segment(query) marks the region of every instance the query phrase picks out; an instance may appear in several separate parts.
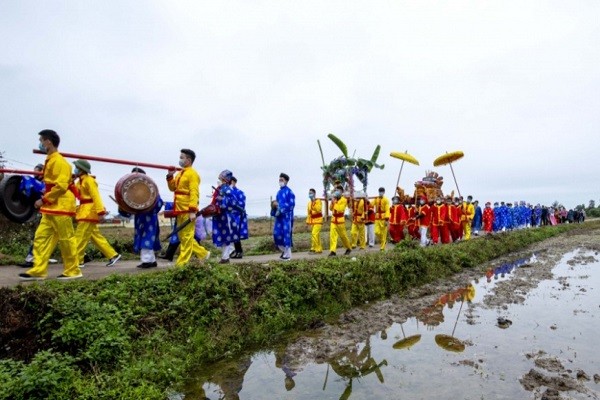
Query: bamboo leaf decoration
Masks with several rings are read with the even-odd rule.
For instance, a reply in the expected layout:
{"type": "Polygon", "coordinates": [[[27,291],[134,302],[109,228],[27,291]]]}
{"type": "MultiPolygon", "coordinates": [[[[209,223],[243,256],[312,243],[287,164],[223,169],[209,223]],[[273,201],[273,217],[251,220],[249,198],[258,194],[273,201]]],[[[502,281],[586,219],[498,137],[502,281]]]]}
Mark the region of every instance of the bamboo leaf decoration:
{"type": "Polygon", "coordinates": [[[348,154],[347,147],[341,140],[331,133],[327,135],[338,147],[342,152],[343,155],[347,158],[348,158],[348,154]]]}

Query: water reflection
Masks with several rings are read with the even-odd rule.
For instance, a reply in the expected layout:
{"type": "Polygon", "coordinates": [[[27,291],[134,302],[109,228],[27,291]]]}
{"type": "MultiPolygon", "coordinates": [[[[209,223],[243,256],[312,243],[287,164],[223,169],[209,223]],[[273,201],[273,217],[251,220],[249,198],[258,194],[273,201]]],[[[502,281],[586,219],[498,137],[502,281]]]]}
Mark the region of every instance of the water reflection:
{"type": "MultiPolygon", "coordinates": [[[[484,283],[510,278],[515,269],[537,261],[534,256],[515,260],[488,269],[479,284],[475,281],[436,296],[434,300],[408,320],[404,319],[382,329],[330,360],[307,363],[289,356],[298,352],[293,345],[243,358],[235,365],[214,364],[210,366],[211,371],[208,377],[201,378],[202,390],[186,391],[186,399],[250,399],[270,398],[299,400],[320,398],[343,399],[433,398],[431,397],[476,399],[485,398],[524,398],[524,392],[517,379],[531,367],[531,362],[523,358],[521,354],[534,348],[562,351],[565,340],[571,341],[566,351],[571,351],[571,358],[593,370],[597,362],[592,356],[586,358],[592,337],[587,334],[592,326],[598,327],[597,304],[584,295],[592,286],[592,270],[586,270],[587,291],[577,289],[575,300],[588,299],[587,307],[576,302],[576,310],[587,310],[575,314],[563,295],[576,286],[559,286],[561,297],[550,295],[551,282],[527,295],[530,308],[508,304],[504,310],[514,322],[509,331],[495,328],[511,324],[506,318],[498,318],[497,311],[476,306],[494,284],[484,283]],[[478,388],[478,392],[467,396],[464,385],[478,388]],[[561,312],[551,313],[540,312],[550,305],[561,312]],[[448,380],[465,382],[463,385],[444,385],[448,380]],[[457,323],[461,319],[469,322],[468,329],[464,322],[460,330],[457,323]],[[547,328],[556,324],[560,329],[547,328]]],[[[325,348],[327,341],[318,343],[325,348]]]]}
{"type": "Polygon", "coordinates": [[[528,265],[537,261],[536,255],[534,254],[529,258],[522,258],[515,260],[511,262],[504,263],[499,266],[495,268],[489,268],[486,272],[485,276],[488,283],[492,282],[492,276],[496,281],[500,275],[503,279],[507,274],[509,274],[515,269],[524,265],[528,265]]]}
{"type": "Polygon", "coordinates": [[[408,349],[417,343],[421,340],[421,334],[412,335],[408,337],[407,338],[401,322],[400,325],[403,336],[403,339],[396,342],[393,346],[394,349],[408,349]]]}
{"type": "Polygon", "coordinates": [[[417,319],[426,325],[430,329],[445,321],[443,311],[446,305],[450,309],[452,309],[456,301],[460,301],[460,306],[451,335],[443,334],[439,334],[435,336],[435,341],[438,346],[445,350],[455,352],[460,352],[464,351],[465,347],[464,343],[459,339],[454,337],[455,330],[464,304],[466,302],[471,303],[475,297],[476,291],[474,285],[470,283],[451,292],[442,294],[433,305],[424,309],[417,315],[417,319]]]}
{"type": "MultiPolygon", "coordinates": [[[[340,354],[340,356],[329,362],[329,366],[338,376],[347,381],[346,387],[340,397],[340,400],[345,399],[349,399],[352,392],[352,385],[353,379],[357,379],[375,373],[380,383],[384,383],[384,378],[380,367],[389,365],[385,359],[378,363],[371,354],[371,350],[370,339],[367,339],[364,347],[359,351],[358,345],[340,354]]],[[[328,373],[327,373],[323,390],[326,388],[328,373]]]]}

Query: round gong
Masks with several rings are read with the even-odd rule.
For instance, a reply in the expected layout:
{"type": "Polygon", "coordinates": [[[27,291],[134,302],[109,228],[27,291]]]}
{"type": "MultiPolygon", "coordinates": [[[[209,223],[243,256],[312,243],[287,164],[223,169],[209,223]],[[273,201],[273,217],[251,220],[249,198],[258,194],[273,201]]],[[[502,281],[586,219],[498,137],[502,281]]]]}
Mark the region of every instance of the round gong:
{"type": "Polygon", "coordinates": [[[141,173],[131,173],[122,177],[117,183],[115,187],[115,198],[120,208],[127,212],[135,214],[147,212],[153,209],[158,199],[158,187],[152,179],[146,175],[141,173]]]}
{"type": "Polygon", "coordinates": [[[20,184],[23,177],[19,175],[6,175],[0,182],[0,211],[11,221],[19,223],[23,223],[29,220],[35,212],[34,201],[32,198],[27,196],[19,190],[20,184]]]}

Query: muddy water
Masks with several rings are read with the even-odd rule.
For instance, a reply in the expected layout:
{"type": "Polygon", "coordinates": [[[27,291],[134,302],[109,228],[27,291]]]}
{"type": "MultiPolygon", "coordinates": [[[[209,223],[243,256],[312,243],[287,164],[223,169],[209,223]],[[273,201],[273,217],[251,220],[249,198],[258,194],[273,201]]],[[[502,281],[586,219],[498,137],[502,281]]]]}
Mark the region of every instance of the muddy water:
{"type": "Polygon", "coordinates": [[[236,360],[211,366],[194,377],[185,394],[173,398],[198,399],[412,399],[450,398],[461,399],[520,399],[547,398],[600,399],[600,294],[600,256],[592,252],[578,250],[565,255],[552,271],[554,278],[541,281],[533,290],[520,289],[518,284],[512,285],[513,294],[525,299],[508,304],[493,301],[500,285],[514,279],[518,268],[536,268],[535,255],[499,265],[471,283],[439,295],[436,301],[401,323],[395,323],[366,340],[353,346],[327,362],[298,365],[281,349],[245,355],[236,360]]]}

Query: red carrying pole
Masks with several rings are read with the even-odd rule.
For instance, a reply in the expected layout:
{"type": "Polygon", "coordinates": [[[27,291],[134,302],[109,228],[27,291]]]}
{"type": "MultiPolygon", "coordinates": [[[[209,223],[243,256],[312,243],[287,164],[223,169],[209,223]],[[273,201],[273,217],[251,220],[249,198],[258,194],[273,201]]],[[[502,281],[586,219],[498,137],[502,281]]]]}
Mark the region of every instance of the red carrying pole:
{"type": "MultiPolygon", "coordinates": [[[[126,160],[117,159],[102,157],[60,152],[61,155],[68,158],[72,158],[89,160],[96,161],[119,164],[145,167],[161,169],[172,170],[181,170],[181,168],[179,167],[164,165],[152,163],[138,162],[126,160]]],[[[38,154],[45,154],[45,153],[34,148],[33,153],[38,154]]]]}
{"type": "Polygon", "coordinates": [[[17,169],[4,169],[0,168],[0,173],[8,173],[26,175],[42,175],[43,173],[44,172],[38,171],[21,170],[17,169]]]}

